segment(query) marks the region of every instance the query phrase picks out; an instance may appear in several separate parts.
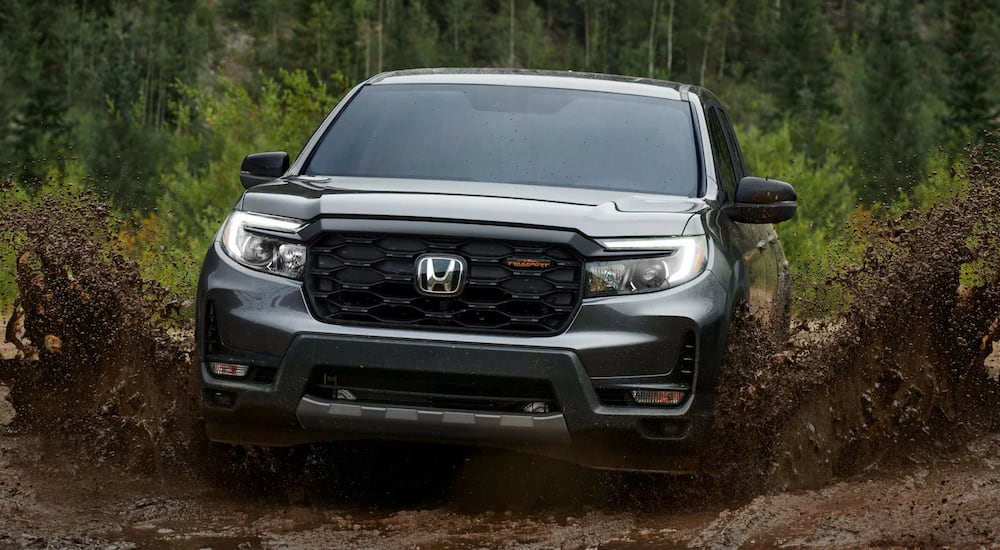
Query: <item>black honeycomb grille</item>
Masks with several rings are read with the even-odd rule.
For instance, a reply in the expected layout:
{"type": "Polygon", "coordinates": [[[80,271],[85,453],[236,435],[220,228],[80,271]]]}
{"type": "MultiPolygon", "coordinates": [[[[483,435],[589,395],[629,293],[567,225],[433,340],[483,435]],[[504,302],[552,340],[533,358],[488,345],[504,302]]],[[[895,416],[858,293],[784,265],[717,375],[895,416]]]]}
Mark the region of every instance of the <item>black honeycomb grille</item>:
{"type": "Polygon", "coordinates": [[[558,244],[514,242],[429,236],[328,233],[310,245],[308,270],[305,282],[306,292],[315,314],[324,322],[386,326],[546,335],[564,331],[580,303],[582,294],[582,261],[570,248],[558,244]],[[417,257],[429,253],[457,255],[467,260],[469,275],[463,291],[455,297],[431,297],[418,292],[414,283],[417,257]],[[531,268],[520,268],[509,265],[520,259],[532,259],[531,268]]]}

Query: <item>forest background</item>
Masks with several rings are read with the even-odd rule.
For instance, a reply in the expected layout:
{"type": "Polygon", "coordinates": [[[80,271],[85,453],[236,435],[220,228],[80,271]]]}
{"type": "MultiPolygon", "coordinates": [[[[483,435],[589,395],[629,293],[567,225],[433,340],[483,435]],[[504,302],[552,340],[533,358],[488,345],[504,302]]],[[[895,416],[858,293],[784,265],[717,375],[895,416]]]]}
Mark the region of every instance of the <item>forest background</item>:
{"type": "MultiPolygon", "coordinates": [[[[425,66],[519,67],[619,73],[704,85],[721,96],[731,112],[752,174],[788,180],[799,190],[800,211],[793,221],[779,225],[782,241],[804,289],[851,261],[860,227],[873,217],[911,207],[926,207],[961,191],[969,146],[993,136],[1000,103],[1000,3],[995,0],[363,0],[4,0],[0,15],[0,212],[56,195],[67,201],[90,189],[106,195],[123,220],[112,245],[139,261],[146,276],[193,297],[199,263],[212,237],[242,191],[238,177],[240,160],[251,151],[286,150],[294,156],[328,111],[351,86],[380,71],[425,66]]],[[[16,243],[0,249],[0,306],[13,300],[16,243]]],[[[830,306],[805,292],[799,313],[830,306]]]]}

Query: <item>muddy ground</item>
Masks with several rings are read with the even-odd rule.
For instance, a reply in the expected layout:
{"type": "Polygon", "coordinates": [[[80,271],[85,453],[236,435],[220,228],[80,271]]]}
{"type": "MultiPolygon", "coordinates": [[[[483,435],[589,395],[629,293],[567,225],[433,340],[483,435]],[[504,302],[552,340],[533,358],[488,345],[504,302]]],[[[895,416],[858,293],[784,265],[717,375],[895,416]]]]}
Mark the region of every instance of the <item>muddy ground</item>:
{"type": "MultiPolygon", "coordinates": [[[[996,547],[1000,542],[1000,436],[993,435],[974,440],[958,453],[944,454],[929,452],[910,456],[907,464],[871,464],[868,471],[817,490],[775,493],[744,502],[721,502],[716,499],[686,495],[681,487],[679,500],[645,507],[641,502],[613,502],[593,492],[604,481],[599,474],[562,465],[492,453],[472,454],[456,472],[451,470],[423,494],[391,494],[383,484],[355,479],[353,495],[321,483],[282,493],[246,495],[187,478],[129,474],[114,468],[80,464],[44,442],[44,436],[0,433],[0,548],[241,548],[445,548],[450,549],[511,548],[827,547],[996,547]],[[495,477],[478,484],[463,478],[462,467],[481,471],[508,460],[524,468],[522,477],[498,467],[495,477]]],[[[663,487],[663,481],[639,476],[631,479],[638,499],[663,487]]],[[[383,458],[381,462],[388,470],[403,468],[406,476],[438,475],[383,458]]],[[[440,453],[453,454],[465,451],[443,448],[440,453]]],[[[372,475],[369,468],[358,475],[372,475]]]]}

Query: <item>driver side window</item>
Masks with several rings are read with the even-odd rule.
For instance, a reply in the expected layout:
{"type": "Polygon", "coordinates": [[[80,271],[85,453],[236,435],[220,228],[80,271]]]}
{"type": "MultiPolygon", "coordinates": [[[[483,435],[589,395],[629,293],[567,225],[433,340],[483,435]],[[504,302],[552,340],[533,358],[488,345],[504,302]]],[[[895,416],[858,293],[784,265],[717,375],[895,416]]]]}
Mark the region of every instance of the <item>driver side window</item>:
{"type": "Polygon", "coordinates": [[[728,136],[736,172],[737,180],[738,181],[749,174],[746,165],[739,143],[736,137],[735,131],[725,110],[721,108],[717,108],[716,110],[722,124],[723,129],[728,136]]]}
{"type": "Polygon", "coordinates": [[[725,192],[727,200],[734,200],[737,179],[732,156],[726,137],[719,119],[718,109],[712,105],[706,114],[708,119],[708,130],[717,171],[720,182],[725,192]]]}

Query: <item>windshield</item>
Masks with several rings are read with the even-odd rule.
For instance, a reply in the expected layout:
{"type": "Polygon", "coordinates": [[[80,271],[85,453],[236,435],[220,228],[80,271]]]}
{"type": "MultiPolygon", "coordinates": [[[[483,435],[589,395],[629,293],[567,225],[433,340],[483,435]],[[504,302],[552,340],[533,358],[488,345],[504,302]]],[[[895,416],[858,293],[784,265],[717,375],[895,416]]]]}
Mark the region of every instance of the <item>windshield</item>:
{"type": "Polygon", "coordinates": [[[365,87],[340,113],[312,154],[303,173],[310,175],[406,178],[528,184],[605,189],[696,197],[698,186],[698,161],[689,106],[683,101],[611,93],[561,89],[489,85],[391,84],[365,87]]]}

